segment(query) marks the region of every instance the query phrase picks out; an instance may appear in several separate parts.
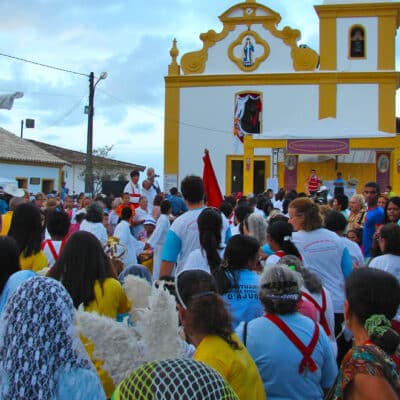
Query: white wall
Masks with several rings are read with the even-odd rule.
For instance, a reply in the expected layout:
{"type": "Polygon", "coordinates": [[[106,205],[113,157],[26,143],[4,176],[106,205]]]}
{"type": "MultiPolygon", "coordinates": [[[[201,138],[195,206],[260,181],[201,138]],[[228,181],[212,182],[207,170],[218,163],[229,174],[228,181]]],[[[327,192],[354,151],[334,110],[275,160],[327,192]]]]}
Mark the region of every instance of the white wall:
{"type": "Polygon", "coordinates": [[[21,178],[27,178],[28,186],[27,188],[29,192],[36,193],[42,191],[42,179],[50,179],[54,180],[54,187],[57,191],[59,183],[59,167],[49,167],[29,165],[10,164],[4,163],[0,163],[0,176],[12,179],[15,181],[16,177],[21,178]],[[38,185],[34,185],[30,184],[30,177],[41,178],[41,183],[38,185]]]}
{"type": "MultiPolygon", "coordinates": [[[[226,154],[243,154],[243,146],[233,137],[233,122],[235,93],[243,90],[250,91],[255,90],[263,92],[262,131],[271,130],[295,125],[301,121],[314,120],[318,118],[319,104],[318,85],[266,85],[264,86],[244,86],[185,88],[181,89],[180,98],[180,118],[181,124],[179,136],[179,170],[178,183],[188,174],[202,175],[203,165],[202,158],[205,148],[209,149],[211,158],[222,191],[225,191],[226,163],[226,154]]],[[[256,154],[267,154],[266,150],[256,154]]]]}
{"type": "Polygon", "coordinates": [[[337,18],[337,67],[338,71],[343,71],[347,72],[354,71],[377,71],[378,55],[378,17],[354,17],[352,18],[337,18]],[[361,25],[365,28],[366,50],[366,59],[349,59],[349,30],[354,25],[361,25]]]}
{"type": "MultiPolygon", "coordinates": [[[[254,72],[247,72],[244,74],[277,73],[294,72],[293,61],[290,55],[291,51],[290,47],[284,43],[281,39],[277,38],[260,25],[252,25],[251,29],[259,34],[261,38],[267,42],[270,48],[270,52],[268,57],[254,72]]],[[[247,31],[247,26],[239,25],[231,32],[227,36],[224,40],[218,42],[208,50],[208,58],[205,70],[202,75],[217,74],[241,74],[245,73],[228,57],[228,49],[231,43],[235,41],[243,31],[247,31]]],[[[256,52],[254,57],[257,57],[257,51],[262,54],[261,46],[256,46],[256,52]]],[[[234,55],[240,58],[240,48],[236,47],[237,54],[234,55]]]]}
{"type": "Polygon", "coordinates": [[[379,107],[378,101],[379,95],[379,89],[377,84],[337,84],[337,119],[341,120],[355,126],[364,127],[370,131],[379,127],[379,119],[378,115],[379,107]]]}

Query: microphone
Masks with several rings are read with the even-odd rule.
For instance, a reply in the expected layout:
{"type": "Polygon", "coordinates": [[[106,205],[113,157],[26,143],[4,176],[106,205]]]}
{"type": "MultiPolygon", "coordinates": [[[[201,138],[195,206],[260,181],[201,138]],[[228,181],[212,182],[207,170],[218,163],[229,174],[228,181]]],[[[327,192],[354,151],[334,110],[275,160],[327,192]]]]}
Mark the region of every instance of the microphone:
{"type": "Polygon", "coordinates": [[[160,175],[155,174],[154,177],[156,178],[160,177],[160,175]]]}

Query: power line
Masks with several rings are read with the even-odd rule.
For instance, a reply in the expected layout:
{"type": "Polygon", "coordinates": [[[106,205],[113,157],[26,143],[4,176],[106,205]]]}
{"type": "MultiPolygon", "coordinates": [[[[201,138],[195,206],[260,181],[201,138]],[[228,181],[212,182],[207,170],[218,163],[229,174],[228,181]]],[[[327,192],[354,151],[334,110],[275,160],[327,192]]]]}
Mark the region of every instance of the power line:
{"type": "Polygon", "coordinates": [[[73,105],[66,113],[57,119],[55,120],[46,127],[44,127],[44,129],[48,129],[53,127],[57,125],[65,119],[75,111],[81,104],[83,99],[84,99],[85,95],[83,95],[78,102],[73,105]]]}
{"type": "Polygon", "coordinates": [[[62,68],[49,65],[22,58],[9,55],[8,54],[0,53],[0,56],[2,56],[20,61],[21,61],[39,66],[51,69],[60,71],[74,74],[89,77],[89,74],[82,73],[62,68]]]}
{"type": "MultiPolygon", "coordinates": [[[[142,107],[138,106],[135,107],[138,107],[142,111],[159,119],[164,120],[169,122],[178,123],[179,125],[193,128],[205,131],[217,133],[231,134],[232,132],[225,130],[219,129],[215,129],[208,127],[192,124],[178,120],[172,119],[150,111],[142,107]]],[[[117,101],[126,106],[131,106],[131,105],[117,97],[109,93],[102,89],[98,89],[103,93],[117,101]]]]}

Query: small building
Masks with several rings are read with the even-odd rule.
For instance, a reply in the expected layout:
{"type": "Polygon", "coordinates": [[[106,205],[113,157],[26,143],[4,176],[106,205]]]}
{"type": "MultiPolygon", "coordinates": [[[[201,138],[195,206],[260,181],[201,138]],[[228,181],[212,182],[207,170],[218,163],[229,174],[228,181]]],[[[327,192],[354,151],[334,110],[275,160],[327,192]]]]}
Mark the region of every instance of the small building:
{"type": "Polygon", "coordinates": [[[4,179],[9,179],[10,181],[17,182],[20,188],[24,188],[33,193],[42,192],[49,193],[60,188],[63,174],[63,169],[68,166],[68,162],[48,152],[28,141],[20,138],[12,133],[0,128],[0,176],[4,179]]]}
{"type": "MultiPolygon", "coordinates": [[[[29,139],[28,141],[36,146],[58,158],[65,160],[66,164],[61,173],[61,182],[65,181],[70,194],[77,194],[84,192],[85,182],[84,174],[86,158],[86,153],[72,150],[38,141],[29,139]]],[[[120,180],[125,182],[129,179],[129,175],[132,170],[137,170],[142,172],[145,170],[145,166],[120,161],[110,158],[93,156],[93,172],[95,179],[95,186],[101,184],[100,180],[95,177],[101,177],[104,179],[110,181],[120,180]]],[[[100,186],[94,190],[97,191],[101,190],[100,186]]]]}
{"type": "Polygon", "coordinates": [[[400,22],[400,1],[326,0],[320,5],[314,7],[319,19],[320,50],[315,50],[300,42],[301,31],[281,24],[281,15],[260,2],[248,0],[230,7],[219,18],[223,25],[222,32],[209,31],[201,34],[202,49],[182,55],[178,64],[179,50],[175,39],[170,52],[172,60],[165,78],[165,128],[164,155],[165,189],[176,185],[188,173],[202,174],[201,157],[205,148],[209,150],[221,189],[227,193],[235,192],[256,193],[266,190],[268,179],[277,186],[303,191],[310,169],[316,169],[319,177],[328,182],[333,180],[339,170],[345,179],[359,182],[378,181],[382,187],[391,184],[395,192],[400,193],[400,141],[396,133],[395,96],[399,85],[400,73],[395,70],[395,52],[396,32],[400,22]],[[334,130],[323,129],[327,124],[334,130]]]}

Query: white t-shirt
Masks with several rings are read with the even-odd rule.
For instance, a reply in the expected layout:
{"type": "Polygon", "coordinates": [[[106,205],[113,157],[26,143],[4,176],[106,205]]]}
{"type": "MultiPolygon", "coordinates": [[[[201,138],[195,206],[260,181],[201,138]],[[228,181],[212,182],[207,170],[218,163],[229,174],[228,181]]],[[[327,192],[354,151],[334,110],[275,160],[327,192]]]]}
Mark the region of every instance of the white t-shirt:
{"type": "Polygon", "coordinates": [[[82,231],[86,231],[91,233],[98,238],[98,239],[103,247],[105,247],[106,246],[108,237],[106,229],[102,223],[101,222],[93,223],[95,222],[90,222],[85,219],[80,225],[80,230],[82,231]]]}
{"type": "MultiPolygon", "coordinates": [[[[369,268],[374,268],[390,273],[396,277],[400,283],[400,256],[395,255],[391,254],[384,254],[384,255],[373,258],[369,264],[369,268]]],[[[400,305],[396,315],[394,318],[396,321],[400,321],[400,305]]]]}
{"type": "Polygon", "coordinates": [[[277,254],[271,254],[273,255],[269,255],[265,261],[265,265],[272,264],[278,264],[279,261],[281,257],[276,255],[277,254]]]}
{"type": "MultiPolygon", "coordinates": [[[[152,218],[150,213],[146,210],[145,210],[140,207],[137,207],[135,211],[135,216],[133,217],[133,221],[148,220],[146,219],[152,218]]],[[[144,225],[143,223],[138,225],[134,226],[133,230],[135,238],[139,238],[139,235],[144,235],[145,237],[145,233],[143,233],[145,230],[144,225]]]]}
{"type": "Polygon", "coordinates": [[[309,232],[303,231],[294,232],[292,236],[292,240],[301,254],[304,267],[309,269],[321,278],[324,287],[330,292],[332,297],[334,313],[343,313],[343,306],[345,298],[344,291],[344,277],[341,264],[345,247],[344,243],[337,234],[324,228],[320,228],[309,232]]]}
{"type": "MultiPolygon", "coordinates": [[[[203,270],[206,272],[211,273],[210,269],[205,251],[202,249],[196,249],[191,252],[188,257],[183,267],[180,272],[188,270],[203,270]]],[[[221,244],[222,248],[218,250],[219,255],[222,260],[225,249],[225,245],[221,244]]]]}
{"type": "MultiPolygon", "coordinates": [[[[48,261],[48,267],[52,267],[56,260],[53,255],[53,253],[50,249],[51,245],[47,242],[46,242],[43,247],[43,251],[48,261]]],[[[55,252],[59,257],[62,243],[62,241],[54,241],[50,239],[49,239],[51,242],[53,246],[55,252]]]]}
{"type": "MultiPolygon", "coordinates": [[[[333,306],[332,299],[331,295],[327,289],[323,288],[325,294],[326,304],[325,316],[331,335],[329,336],[335,356],[337,355],[337,344],[335,336],[335,326],[333,306]]],[[[318,303],[321,308],[322,306],[322,293],[311,293],[308,289],[303,286],[301,290],[309,295],[318,303]]],[[[317,308],[318,321],[320,322],[320,313],[317,308]]]]}
{"type": "Polygon", "coordinates": [[[125,246],[126,250],[121,259],[121,260],[126,268],[132,265],[137,264],[137,256],[143,251],[144,247],[144,243],[137,240],[133,237],[130,231],[130,226],[127,221],[123,220],[116,227],[114,233],[115,237],[119,238],[121,245],[125,246]]]}
{"type": "Polygon", "coordinates": [[[174,221],[169,230],[163,247],[162,256],[162,261],[176,262],[177,266],[175,274],[179,273],[185,263],[187,258],[192,251],[200,248],[199,235],[197,221],[199,214],[203,211],[204,207],[190,210],[181,215],[174,221]]]}
{"type": "Polygon", "coordinates": [[[130,202],[136,204],[138,204],[141,193],[140,186],[139,184],[133,184],[132,181],[130,181],[125,185],[124,189],[124,193],[128,193],[131,195],[130,197],[130,202]],[[134,193],[135,195],[136,196],[132,196],[134,193]]]}

